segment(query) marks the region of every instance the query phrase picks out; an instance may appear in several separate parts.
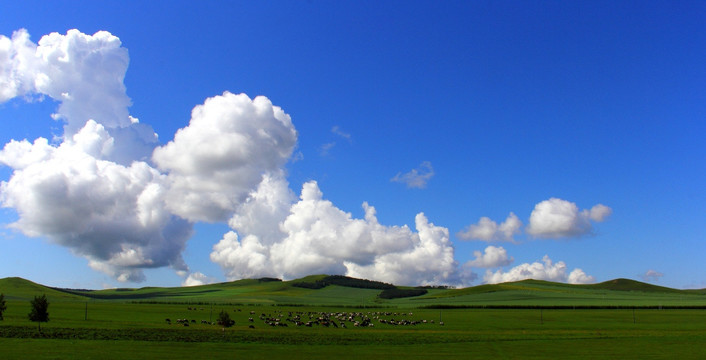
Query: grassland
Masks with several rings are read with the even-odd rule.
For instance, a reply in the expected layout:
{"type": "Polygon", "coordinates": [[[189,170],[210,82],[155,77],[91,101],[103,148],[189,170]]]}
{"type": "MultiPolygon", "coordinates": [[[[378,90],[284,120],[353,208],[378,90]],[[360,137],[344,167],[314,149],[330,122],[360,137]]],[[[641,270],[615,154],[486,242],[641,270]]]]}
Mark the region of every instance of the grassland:
{"type": "MultiPolygon", "coordinates": [[[[480,286],[464,289],[431,289],[423,296],[388,300],[376,297],[382,290],[331,285],[316,289],[293,286],[294,282],[248,280],[189,288],[157,288],[74,291],[52,289],[17,278],[0,279],[0,292],[5,294],[7,301],[5,320],[0,323],[0,349],[3,359],[35,358],[40,359],[101,359],[218,358],[361,358],[426,358],[430,357],[524,359],[559,358],[573,359],[592,358],[669,358],[692,359],[703,358],[706,339],[706,294],[702,291],[688,291],[664,288],[622,279],[600,284],[581,286],[532,281],[480,286]],[[342,313],[361,319],[366,316],[374,326],[354,326],[351,320],[346,328],[320,325],[298,326],[287,320],[298,316],[305,321],[342,313]],[[30,298],[45,293],[50,301],[50,322],[42,325],[42,334],[27,318],[30,298]],[[227,311],[237,323],[225,331],[212,323],[221,310],[227,311]],[[288,327],[267,325],[265,320],[276,318],[288,327]],[[417,325],[389,325],[393,321],[415,321],[417,325]],[[189,327],[176,324],[176,319],[189,319],[189,327]]],[[[299,279],[314,282],[322,277],[299,279]]]]}

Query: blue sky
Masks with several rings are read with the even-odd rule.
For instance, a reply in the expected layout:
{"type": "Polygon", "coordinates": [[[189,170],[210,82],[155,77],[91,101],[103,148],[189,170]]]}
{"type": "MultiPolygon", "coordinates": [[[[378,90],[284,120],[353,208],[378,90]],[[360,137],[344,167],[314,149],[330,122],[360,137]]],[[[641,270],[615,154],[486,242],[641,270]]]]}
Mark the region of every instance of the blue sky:
{"type": "Polygon", "coordinates": [[[124,286],[175,286],[262,276],[296,277],[311,273],[338,273],[404,284],[444,283],[463,286],[533,277],[566,282],[597,282],[623,277],[679,288],[704,288],[706,149],[703,139],[706,129],[706,5],[701,2],[428,2],[292,1],[240,2],[23,2],[0,3],[0,142],[0,178],[4,183],[0,200],[0,277],[19,276],[53,286],[94,288],[124,286]],[[41,48],[72,56],[40,59],[41,48]],[[191,112],[199,104],[204,116],[191,112]]]}

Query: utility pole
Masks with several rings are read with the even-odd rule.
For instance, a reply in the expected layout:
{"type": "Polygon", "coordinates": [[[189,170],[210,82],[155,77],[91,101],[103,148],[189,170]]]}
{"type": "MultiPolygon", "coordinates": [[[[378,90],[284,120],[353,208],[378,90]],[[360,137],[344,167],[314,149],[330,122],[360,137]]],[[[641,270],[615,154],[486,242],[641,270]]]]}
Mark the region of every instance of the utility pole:
{"type": "Polygon", "coordinates": [[[635,312],[635,307],[633,307],[633,321],[634,325],[636,323],[635,312]]]}
{"type": "Polygon", "coordinates": [[[87,301],[85,304],[85,314],[84,319],[86,322],[87,318],[87,301]]]}

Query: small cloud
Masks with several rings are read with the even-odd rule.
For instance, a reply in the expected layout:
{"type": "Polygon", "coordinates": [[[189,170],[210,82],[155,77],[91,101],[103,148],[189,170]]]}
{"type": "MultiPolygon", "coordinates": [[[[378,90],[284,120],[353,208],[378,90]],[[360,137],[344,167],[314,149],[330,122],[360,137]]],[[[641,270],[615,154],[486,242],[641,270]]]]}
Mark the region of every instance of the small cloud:
{"type": "Polygon", "coordinates": [[[593,226],[591,221],[598,222],[602,222],[612,213],[612,209],[601,204],[596,205],[589,210],[580,210],[575,203],[556,198],[551,198],[537,204],[531,214],[528,227],[526,228],[526,232],[531,235],[538,238],[550,238],[577,237],[593,233],[593,226]]]}
{"type": "MultiPolygon", "coordinates": [[[[338,144],[334,141],[331,141],[320,146],[318,150],[320,156],[324,157],[329,155],[332,148],[333,148],[338,144]]],[[[334,126],[331,130],[332,133],[347,140],[350,144],[351,139],[351,135],[341,130],[338,126],[334,126]]]]}
{"type": "Polygon", "coordinates": [[[301,151],[297,151],[297,152],[293,154],[290,160],[293,163],[300,161],[301,161],[304,159],[304,155],[301,151]]]}
{"type": "Polygon", "coordinates": [[[655,282],[659,281],[660,278],[664,276],[664,274],[660,272],[650,269],[645,273],[639,276],[645,281],[648,282],[655,282]]]}
{"type": "Polygon", "coordinates": [[[205,275],[199,272],[195,272],[190,274],[182,283],[182,286],[197,286],[211,284],[216,282],[216,279],[205,275]]]}
{"type": "Polygon", "coordinates": [[[503,247],[487,246],[483,253],[480,251],[474,251],[475,260],[469,261],[465,264],[470,267],[483,268],[492,268],[505,266],[510,264],[515,260],[511,257],[508,257],[507,252],[503,247]]]}
{"type": "Polygon", "coordinates": [[[511,212],[503,223],[499,224],[487,217],[481,217],[477,224],[472,224],[467,227],[466,230],[458,232],[457,235],[461,240],[480,240],[489,242],[494,241],[506,241],[513,242],[513,236],[519,233],[522,223],[516,215],[511,212]]]}
{"type": "Polygon", "coordinates": [[[319,154],[322,156],[326,156],[330,153],[329,152],[336,144],[335,142],[332,142],[324,144],[319,148],[319,154]]]}
{"type": "Polygon", "coordinates": [[[392,182],[396,182],[405,183],[408,188],[418,188],[420,189],[425,188],[428,182],[435,174],[432,166],[429,161],[423,161],[419,167],[408,172],[403,174],[399,173],[391,179],[392,182]]]}
{"type": "Polygon", "coordinates": [[[609,207],[605,206],[601,204],[598,204],[591,208],[591,209],[589,213],[590,219],[597,222],[601,222],[605,220],[608,216],[612,214],[612,209],[609,207]]]}
{"type": "Polygon", "coordinates": [[[566,264],[562,261],[555,263],[546,255],[542,258],[542,262],[526,263],[516,266],[506,272],[499,270],[495,272],[487,270],[483,280],[489,284],[518,281],[528,279],[542,280],[558,282],[567,282],[573,284],[583,284],[595,282],[595,278],[586,274],[580,269],[574,269],[570,274],[566,274],[567,268],[566,264]]]}
{"type": "Polygon", "coordinates": [[[587,284],[594,283],[595,281],[595,277],[586,274],[582,269],[578,268],[576,268],[569,274],[568,279],[568,283],[573,284],[587,284]]]}
{"type": "Polygon", "coordinates": [[[351,139],[351,135],[341,130],[339,126],[333,126],[331,130],[332,133],[337,135],[348,140],[349,142],[351,139]]]}

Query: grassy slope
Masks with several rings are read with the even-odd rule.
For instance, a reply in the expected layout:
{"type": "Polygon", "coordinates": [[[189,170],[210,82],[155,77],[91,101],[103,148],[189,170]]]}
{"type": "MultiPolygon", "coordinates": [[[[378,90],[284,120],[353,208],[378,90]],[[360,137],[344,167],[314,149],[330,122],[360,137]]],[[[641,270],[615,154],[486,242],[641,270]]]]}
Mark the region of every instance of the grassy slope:
{"type": "Polygon", "coordinates": [[[616,279],[602,283],[586,285],[575,285],[536,280],[529,280],[507,283],[482,285],[463,289],[432,292],[426,296],[410,299],[401,299],[400,303],[415,303],[419,306],[435,304],[462,305],[481,305],[565,306],[706,306],[706,298],[703,291],[694,291],[680,290],[657,286],[627,279],[616,279]]]}
{"type": "Polygon", "coordinates": [[[4,294],[6,300],[31,300],[35,296],[45,294],[49,301],[81,301],[87,299],[83,296],[64,292],[48,287],[17,277],[0,278],[0,293],[4,294]]]}
{"type": "Polygon", "coordinates": [[[574,285],[535,280],[527,280],[509,283],[476,286],[462,289],[431,289],[425,296],[388,300],[377,299],[380,290],[355,288],[333,285],[320,289],[307,289],[292,285],[301,282],[313,282],[323,279],[325,275],[316,275],[285,282],[277,281],[245,280],[191,287],[116,289],[93,291],[73,290],[69,291],[53,289],[19,278],[0,279],[0,293],[5,293],[7,300],[29,300],[35,295],[46,294],[51,301],[84,301],[89,300],[140,301],[199,303],[270,304],[291,304],[314,305],[415,307],[434,305],[480,306],[487,305],[526,306],[706,306],[706,293],[702,290],[680,290],[657,286],[627,279],[617,279],[597,284],[583,285],[574,285]]]}
{"type": "Polygon", "coordinates": [[[388,301],[374,299],[379,290],[330,286],[316,290],[293,287],[291,282],[264,282],[249,280],[187,288],[152,288],[93,291],[114,300],[90,299],[52,289],[18,278],[0,279],[0,291],[10,298],[5,318],[0,324],[0,346],[4,359],[42,358],[111,359],[116,358],[172,359],[189,355],[206,358],[342,358],[380,357],[408,359],[438,357],[459,357],[470,354],[478,358],[553,358],[574,359],[597,358],[660,358],[699,359],[703,357],[703,344],[706,339],[706,313],[702,310],[607,309],[583,310],[412,309],[408,310],[384,309],[394,313],[384,318],[444,319],[445,326],[430,323],[411,327],[392,327],[376,323],[374,328],[268,327],[249,311],[287,317],[288,311],[372,311],[329,307],[323,305],[374,305],[408,307],[434,303],[463,304],[529,302],[552,304],[580,301],[598,302],[607,296],[634,302],[686,298],[706,304],[706,296],[688,291],[661,288],[629,281],[578,286],[530,280],[519,282],[452,290],[431,289],[426,296],[388,301]],[[41,326],[45,334],[36,338],[36,327],[27,320],[29,306],[25,299],[44,292],[51,298],[69,300],[51,302],[50,322],[41,326]],[[131,300],[196,301],[200,299],[257,305],[232,306],[223,304],[193,306],[182,304],[132,304],[131,300]],[[237,324],[223,333],[218,326],[200,324],[201,320],[209,320],[222,309],[229,312],[237,324]],[[165,319],[192,318],[197,322],[187,327],[166,324],[165,319]],[[275,303],[279,305],[295,303],[311,305],[303,307],[268,306],[275,303]],[[255,317],[254,329],[249,329],[248,317],[255,317]]]}
{"type": "Polygon", "coordinates": [[[321,275],[286,282],[276,281],[262,281],[249,279],[230,282],[190,287],[156,288],[152,287],[136,289],[112,289],[86,292],[82,291],[74,291],[75,294],[80,294],[96,300],[149,301],[172,302],[211,303],[258,304],[262,305],[275,304],[345,305],[352,306],[372,303],[380,291],[376,290],[352,288],[332,285],[321,289],[309,289],[292,286],[296,283],[304,281],[312,282],[326,277],[321,275]]]}
{"type": "MultiPolygon", "coordinates": [[[[186,357],[211,358],[264,358],[309,359],[381,358],[427,359],[433,357],[451,358],[622,359],[703,359],[703,344],[706,339],[706,315],[703,310],[593,310],[500,310],[490,309],[414,310],[414,315],[394,314],[385,318],[412,317],[418,319],[444,319],[446,325],[428,324],[411,327],[392,327],[379,324],[372,328],[279,327],[266,326],[256,318],[255,329],[248,329],[250,311],[287,315],[287,311],[320,311],[324,309],[259,306],[243,306],[241,311],[226,307],[237,324],[224,332],[217,326],[201,325],[199,319],[209,319],[210,308],[188,312],[185,305],[143,304],[104,302],[88,303],[88,320],[84,320],[83,305],[74,310],[71,303],[52,304],[52,320],[42,327],[45,334],[36,338],[37,330],[27,320],[25,308],[8,310],[14,312],[0,327],[0,343],[3,359],[43,358],[100,359],[169,359],[186,357]],[[197,324],[187,327],[165,324],[164,317],[197,319],[197,324]]],[[[214,312],[221,308],[214,306],[214,312]]]]}

